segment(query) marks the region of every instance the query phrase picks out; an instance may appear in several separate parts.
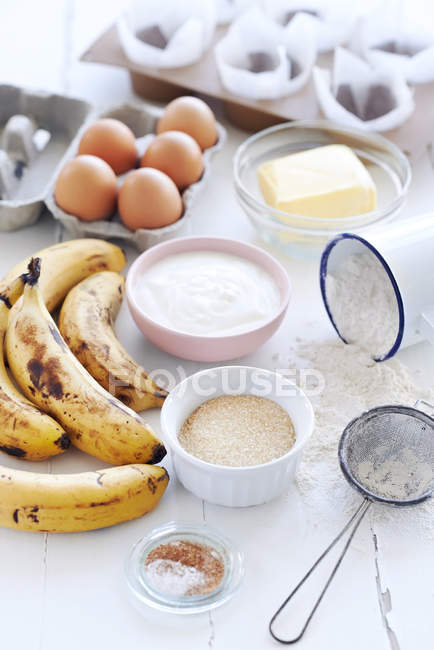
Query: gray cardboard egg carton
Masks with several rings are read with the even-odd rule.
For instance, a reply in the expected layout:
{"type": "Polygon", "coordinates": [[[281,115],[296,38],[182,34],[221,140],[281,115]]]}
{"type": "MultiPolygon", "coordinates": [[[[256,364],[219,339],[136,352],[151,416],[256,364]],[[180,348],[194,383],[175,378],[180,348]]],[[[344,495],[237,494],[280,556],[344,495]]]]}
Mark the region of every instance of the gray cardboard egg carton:
{"type": "Polygon", "coordinates": [[[52,181],[62,166],[71,143],[91,112],[91,107],[87,102],[41,91],[29,91],[10,85],[0,85],[0,231],[8,231],[32,224],[38,219],[52,181]]]}
{"type": "MultiPolygon", "coordinates": [[[[55,218],[59,220],[68,231],[75,237],[95,237],[109,239],[115,238],[130,242],[142,251],[160,242],[179,236],[188,234],[191,224],[191,214],[195,199],[206,183],[210,174],[210,163],[212,155],[221,148],[226,137],[226,130],[218,123],[218,142],[203,153],[204,163],[204,172],[200,180],[190,186],[181,194],[184,208],[182,217],[174,223],[166,227],[153,229],[139,229],[134,232],[130,230],[123,225],[117,212],[108,220],[89,222],[82,221],[73,215],[66,212],[57,205],[54,196],[55,178],[45,201],[48,208],[55,218]]],[[[139,157],[141,157],[154,136],[158,119],[163,111],[152,107],[129,104],[125,104],[93,116],[92,121],[100,118],[107,117],[118,119],[129,127],[135,135],[139,157]]],[[[76,155],[78,147],[79,133],[68,153],[70,158],[76,155]]],[[[118,176],[118,182],[120,186],[128,173],[118,176]]]]}
{"type": "MultiPolygon", "coordinates": [[[[144,106],[128,104],[100,113],[87,102],[59,95],[36,91],[29,91],[9,85],[0,85],[0,231],[13,230],[36,223],[44,203],[59,222],[75,237],[97,237],[107,239],[115,238],[131,242],[141,251],[159,242],[188,233],[191,222],[191,211],[196,197],[209,177],[211,156],[223,146],[226,135],[224,128],[218,124],[218,142],[204,153],[204,172],[200,180],[186,189],[182,195],[184,209],[182,217],[175,223],[160,229],[140,229],[134,232],[123,226],[117,213],[109,220],[85,222],[62,210],[56,203],[54,196],[55,183],[60,169],[77,154],[80,137],[89,124],[102,117],[113,117],[125,123],[135,133],[139,157],[143,154],[155,133],[157,121],[163,110],[144,106]]],[[[127,174],[118,177],[120,185],[127,174]]]]}

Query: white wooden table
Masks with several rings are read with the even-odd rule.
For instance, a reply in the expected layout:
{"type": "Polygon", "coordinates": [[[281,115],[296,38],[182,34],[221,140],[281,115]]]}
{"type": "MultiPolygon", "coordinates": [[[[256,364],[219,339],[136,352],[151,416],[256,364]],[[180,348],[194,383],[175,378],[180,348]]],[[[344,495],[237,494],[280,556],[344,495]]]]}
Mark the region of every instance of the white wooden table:
{"type": "MultiPolygon", "coordinates": [[[[72,535],[34,534],[0,528],[0,647],[9,650],[49,650],[104,647],[108,650],[133,648],[245,650],[255,650],[278,647],[267,634],[268,620],[280,602],[343,521],[337,503],[334,521],[313,517],[295,488],[268,505],[238,511],[204,503],[185,491],[174,476],[159,507],[144,518],[106,530],[72,535]],[[148,530],[172,519],[200,522],[204,520],[233,539],[245,553],[247,573],[242,591],[228,606],[198,620],[184,620],[181,629],[145,621],[128,602],[123,576],[123,561],[131,545],[148,530]]],[[[430,650],[434,637],[433,547],[417,532],[405,536],[389,524],[372,530],[367,519],[300,647],[304,650],[430,650]],[[391,642],[382,620],[378,591],[390,591],[392,609],[387,618],[397,642],[391,642]],[[374,534],[379,544],[376,552],[374,534]]],[[[108,106],[132,97],[126,72],[77,62],[78,55],[115,17],[124,2],[117,0],[2,0],[0,4],[0,81],[66,92],[108,106]]],[[[214,178],[195,207],[194,234],[224,235],[257,243],[255,234],[234,200],[231,175],[231,157],[246,135],[228,125],[228,143],[214,161],[214,178]]],[[[294,284],[294,297],[285,322],[269,343],[242,363],[273,368],[273,354],[286,352],[297,335],[303,335],[306,323],[315,320],[319,331],[332,334],[320,303],[316,263],[283,260],[294,284]]],[[[124,306],[117,325],[121,342],[146,368],[191,373],[204,365],[185,362],[157,350],[143,339],[124,306]]],[[[11,233],[0,233],[0,276],[24,256],[55,242],[53,218],[46,214],[34,227],[11,233]]],[[[434,209],[433,165],[426,150],[415,163],[415,178],[407,210],[408,214],[434,209]]],[[[102,466],[99,462],[75,450],[37,467],[42,471],[75,472],[102,466]]],[[[400,353],[411,368],[421,368],[426,382],[434,381],[434,350],[426,343],[400,353]]],[[[159,431],[158,412],[148,412],[148,419],[159,431]]],[[[31,465],[2,457],[1,461],[19,467],[31,465]]],[[[302,619],[294,615],[292,631],[302,619]]],[[[170,458],[163,461],[171,474],[170,458]]],[[[137,254],[131,249],[130,260],[137,254]]]]}

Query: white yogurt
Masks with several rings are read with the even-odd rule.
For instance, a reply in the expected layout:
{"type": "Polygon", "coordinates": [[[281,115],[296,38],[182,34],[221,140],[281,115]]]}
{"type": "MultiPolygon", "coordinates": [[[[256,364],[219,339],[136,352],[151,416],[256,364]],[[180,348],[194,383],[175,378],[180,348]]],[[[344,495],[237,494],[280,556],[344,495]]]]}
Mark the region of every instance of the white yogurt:
{"type": "Polygon", "coordinates": [[[159,324],[184,333],[203,336],[213,336],[232,335],[246,332],[266,322],[277,314],[281,301],[279,288],[271,276],[259,266],[243,258],[229,254],[211,251],[197,251],[170,255],[151,266],[142,276],[137,286],[137,301],[147,316],[159,324]]]}

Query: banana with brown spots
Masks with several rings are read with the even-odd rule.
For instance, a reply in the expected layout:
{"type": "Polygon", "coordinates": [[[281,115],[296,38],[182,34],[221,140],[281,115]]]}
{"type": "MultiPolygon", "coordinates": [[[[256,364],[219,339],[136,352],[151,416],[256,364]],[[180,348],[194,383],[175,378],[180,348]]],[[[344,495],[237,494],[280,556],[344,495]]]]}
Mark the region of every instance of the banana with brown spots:
{"type": "Polygon", "coordinates": [[[6,334],[10,309],[22,294],[24,285],[24,278],[20,276],[10,283],[9,288],[6,292],[0,294],[0,450],[12,456],[33,461],[43,460],[61,453],[69,447],[70,441],[63,428],[52,418],[43,412],[20,393],[12,382],[5,367],[4,356],[4,341],[6,334]]]}
{"type": "Polygon", "coordinates": [[[64,339],[74,354],[93,377],[108,391],[137,412],[154,407],[161,407],[168,393],[152,381],[146,372],[126,351],[116,337],[113,326],[121,305],[126,281],[121,274],[109,271],[104,271],[92,275],[77,284],[68,294],[62,306],[59,318],[59,329],[64,339]]]}
{"type": "Polygon", "coordinates": [[[167,486],[169,478],[166,471],[163,467],[136,464],[77,474],[42,474],[17,470],[0,466],[0,525],[14,529],[44,532],[76,532],[102,528],[140,517],[154,508],[161,498],[167,486]]]}
{"type": "Polygon", "coordinates": [[[41,262],[36,259],[29,264],[29,271],[26,275],[23,296],[10,315],[6,338],[7,357],[11,371],[20,388],[28,398],[60,423],[68,434],[73,444],[83,451],[113,465],[136,463],[157,463],[164,457],[166,450],[153,431],[134,411],[112,396],[96,382],[75,357],[64,341],[46,307],[38,283],[41,262]]]}
{"type": "MultiPolygon", "coordinates": [[[[42,259],[42,267],[40,279],[40,289],[47,308],[51,313],[67,294],[70,289],[83,279],[94,273],[104,270],[119,271],[125,266],[125,256],[121,248],[104,240],[90,238],[67,241],[51,246],[35,253],[33,257],[42,259]]],[[[0,293],[6,293],[10,285],[22,274],[26,271],[31,258],[26,258],[14,267],[10,271],[0,283],[0,293]]]]}

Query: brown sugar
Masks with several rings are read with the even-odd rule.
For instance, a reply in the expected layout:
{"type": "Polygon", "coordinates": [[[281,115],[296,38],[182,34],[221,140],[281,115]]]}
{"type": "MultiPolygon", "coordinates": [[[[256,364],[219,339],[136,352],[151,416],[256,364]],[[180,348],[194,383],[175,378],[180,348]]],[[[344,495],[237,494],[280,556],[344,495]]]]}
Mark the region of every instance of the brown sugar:
{"type": "Polygon", "coordinates": [[[295,432],[290,416],[280,405],[270,399],[249,394],[233,395],[228,394],[211,399],[203,403],[187,418],[182,427],[178,439],[183,448],[189,453],[209,463],[236,467],[257,465],[276,459],[288,452],[295,443],[295,432]]]}

